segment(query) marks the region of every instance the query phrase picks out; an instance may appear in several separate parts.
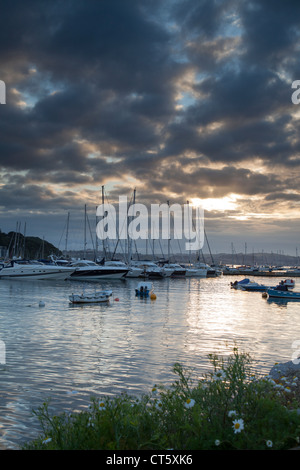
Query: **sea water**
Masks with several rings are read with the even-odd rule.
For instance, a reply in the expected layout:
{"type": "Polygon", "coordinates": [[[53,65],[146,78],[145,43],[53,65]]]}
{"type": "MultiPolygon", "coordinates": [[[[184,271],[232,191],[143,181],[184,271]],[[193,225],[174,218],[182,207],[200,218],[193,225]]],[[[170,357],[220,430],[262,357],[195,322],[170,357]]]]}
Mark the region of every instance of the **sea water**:
{"type": "MultiPolygon", "coordinates": [[[[232,289],[229,284],[236,279],[228,275],[215,278],[166,279],[153,282],[156,300],[135,297],[136,279],[94,282],[62,281],[30,281],[0,280],[0,340],[2,347],[2,362],[0,366],[0,449],[18,449],[26,442],[36,437],[40,431],[39,423],[33,411],[49,400],[55,412],[86,410],[92,397],[111,396],[125,392],[131,395],[147,394],[155,384],[169,385],[177,378],[171,369],[176,362],[193,369],[194,377],[200,377],[211,370],[209,354],[230,355],[235,347],[252,355],[257,372],[267,374],[275,362],[290,361],[295,353],[295,344],[300,343],[300,302],[272,302],[262,297],[261,292],[248,292],[232,289]],[[71,293],[93,292],[112,288],[113,294],[108,304],[71,305],[68,299],[71,293]]],[[[259,283],[275,286],[279,279],[259,278],[259,283]]],[[[295,290],[300,290],[300,281],[296,280],[295,290]]]]}

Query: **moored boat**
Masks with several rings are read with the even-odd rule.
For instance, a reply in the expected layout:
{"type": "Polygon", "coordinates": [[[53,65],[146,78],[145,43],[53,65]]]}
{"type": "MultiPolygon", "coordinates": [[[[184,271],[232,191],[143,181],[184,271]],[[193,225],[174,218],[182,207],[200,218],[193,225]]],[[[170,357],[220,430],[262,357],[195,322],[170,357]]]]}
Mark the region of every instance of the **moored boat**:
{"type": "Polygon", "coordinates": [[[167,277],[171,275],[173,271],[171,270],[167,274],[164,269],[153,262],[148,260],[141,260],[137,261],[132,261],[131,264],[132,267],[137,267],[142,269],[143,271],[141,276],[152,278],[161,279],[167,277]]]}
{"type": "Polygon", "coordinates": [[[23,280],[64,280],[68,278],[75,270],[75,268],[63,266],[52,264],[44,264],[40,262],[36,261],[16,261],[12,260],[9,264],[3,264],[0,270],[0,279],[23,280]]]}
{"type": "Polygon", "coordinates": [[[153,287],[152,283],[148,282],[140,282],[136,288],[135,290],[136,296],[143,297],[147,297],[151,296],[152,293],[153,295],[153,287]]]}
{"type": "Polygon", "coordinates": [[[125,277],[129,270],[127,267],[111,266],[105,266],[99,265],[92,261],[86,260],[81,260],[72,263],[72,266],[75,270],[70,277],[71,280],[94,280],[96,281],[100,279],[121,279],[125,277]]]}
{"type": "Polygon", "coordinates": [[[281,285],[279,285],[274,288],[271,288],[267,290],[268,297],[271,298],[282,298],[287,299],[300,300],[300,292],[290,291],[287,286],[281,285]]]}
{"type": "Polygon", "coordinates": [[[233,282],[230,283],[231,287],[231,288],[238,289],[236,290],[242,289],[244,285],[248,285],[250,283],[250,279],[246,278],[240,281],[237,281],[237,280],[233,282]]]}
{"type": "Polygon", "coordinates": [[[104,262],[104,266],[117,267],[128,269],[128,271],[126,275],[126,278],[138,278],[142,276],[143,270],[142,269],[135,266],[127,265],[124,262],[116,260],[110,260],[104,262]]]}
{"type": "Polygon", "coordinates": [[[266,286],[262,284],[259,284],[255,282],[251,282],[250,280],[250,282],[241,286],[241,289],[247,291],[257,291],[266,292],[267,290],[270,286],[266,286]]]}
{"type": "Polygon", "coordinates": [[[97,303],[108,302],[111,295],[112,295],[112,291],[106,290],[108,291],[102,291],[94,293],[86,294],[87,293],[77,294],[73,294],[69,296],[69,299],[71,303],[81,304],[84,303],[97,303]]]}

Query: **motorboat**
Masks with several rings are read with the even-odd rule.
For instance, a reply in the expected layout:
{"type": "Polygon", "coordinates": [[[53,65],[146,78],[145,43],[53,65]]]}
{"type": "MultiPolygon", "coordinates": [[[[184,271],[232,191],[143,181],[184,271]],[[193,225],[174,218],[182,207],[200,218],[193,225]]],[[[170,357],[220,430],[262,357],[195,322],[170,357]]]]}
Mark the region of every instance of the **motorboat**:
{"type": "Polygon", "coordinates": [[[126,278],[140,278],[143,273],[143,269],[139,268],[135,266],[128,265],[121,261],[117,260],[108,260],[110,261],[105,261],[104,266],[108,266],[119,267],[128,269],[128,271],[126,275],[126,278]]]}
{"type": "Polygon", "coordinates": [[[287,286],[278,284],[275,288],[271,288],[267,290],[267,294],[269,298],[279,298],[295,300],[300,300],[300,292],[290,291],[287,286]]]}
{"type": "Polygon", "coordinates": [[[121,279],[125,277],[129,271],[128,267],[110,266],[100,265],[92,261],[88,260],[79,260],[71,263],[72,267],[76,269],[75,270],[70,277],[71,280],[90,280],[88,281],[103,279],[121,279]]]}
{"type": "MultiPolygon", "coordinates": [[[[256,291],[265,292],[269,289],[275,288],[271,286],[265,286],[267,285],[256,283],[258,282],[251,281],[247,278],[245,278],[245,279],[231,283],[231,287],[237,289],[239,289],[247,291],[256,291]]],[[[279,286],[282,286],[288,288],[286,289],[290,289],[294,288],[295,284],[294,280],[290,279],[286,279],[281,281],[280,280],[279,286]]]]}
{"type": "Polygon", "coordinates": [[[284,285],[288,287],[289,289],[293,289],[295,286],[295,281],[292,279],[287,279],[280,281],[279,285],[284,285]]]}
{"type": "Polygon", "coordinates": [[[245,278],[245,279],[238,281],[237,280],[233,282],[230,283],[231,287],[237,290],[239,290],[243,288],[243,286],[248,285],[250,283],[250,279],[249,278],[245,278]]]}
{"type": "Polygon", "coordinates": [[[53,264],[44,264],[40,262],[34,260],[30,261],[22,260],[13,260],[9,263],[3,264],[0,270],[0,278],[3,279],[28,280],[64,280],[68,278],[74,273],[75,269],[74,267],[61,266],[53,264]]]}
{"type": "Polygon", "coordinates": [[[184,278],[186,273],[186,268],[181,266],[180,264],[174,263],[167,263],[169,264],[165,264],[163,267],[164,270],[168,269],[172,271],[171,276],[172,277],[180,278],[184,278]]]}
{"type": "Polygon", "coordinates": [[[207,263],[197,262],[195,265],[196,268],[200,268],[204,270],[206,270],[206,277],[217,277],[222,275],[223,273],[223,271],[219,268],[217,268],[213,266],[208,265],[207,263]]]}
{"type": "Polygon", "coordinates": [[[205,268],[200,267],[196,267],[192,265],[189,265],[191,266],[186,267],[186,271],[185,276],[188,277],[199,277],[206,278],[207,276],[207,269],[205,268]]]}
{"type": "Polygon", "coordinates": [[[167,272],[164,269],[164,268],[157,265],[153,262],[148,260],[140,260],[138,261],[132,261],[131,266],[141,268],[143,272],[142,271],[142,276],[152,278],[157,278],[159,279],[167,277],[172,274],[171,271],[167,272]]]}
{"type": "Polygon", "coordinates": [[[265,286],[265,285],[250,281],[251,282],[241,285],[241,289],[247,291],[256,291],[265,292],[271,287],[269,286],[265,286]]]}
{"type": "Polygon", "coordinates": [[[77,294],[73,294],[69,296],[69,299],[71,303],[81,304],[84,303],[99,303],[108,302],[111,295],[112,295],[112,291],[108,290],[104,291],[102,291],[94,293],[86,294],[87,293],[77,294]]]}
{"type": "Polygon", "coordinates": [[[148,282],[140,282],[135,290],[136,296],[143,297],[148,297],[152,295],[153,293],[153,287],[152,283],[148,282]]]}

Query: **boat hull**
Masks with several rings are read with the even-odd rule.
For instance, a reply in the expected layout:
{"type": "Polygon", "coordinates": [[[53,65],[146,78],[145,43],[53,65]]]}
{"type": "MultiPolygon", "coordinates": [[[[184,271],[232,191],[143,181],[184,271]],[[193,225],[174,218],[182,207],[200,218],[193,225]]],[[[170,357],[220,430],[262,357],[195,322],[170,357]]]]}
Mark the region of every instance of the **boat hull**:
{"type": "Polygon", "coordinates": [[[35,268],[24,266],[20,267],[11,267],[3,268],[0,272],[0,279],[21,280],[64,280],[68,278],[74,271],[74,269],[69,269],[54,267],[51,269],[42,267],[33,267],[35,268]]]}
{"type": "Polygon", "coordinates": [[[98,293],[92,294],[73,294],[69,296],[69,301],[74,304],[95,303],[101,303],[108,302],[111,295],[112,295],[112,291],[103,291],[98,293]]]}
{"type": "Polygon", "coordinates": [[[185,274],[186,277],[199,277],[206,278],[207,276],[207,272],[206,270],[198,269],[187,269],[186,273],[185,274]]]}
{"type": "Polygon", "coordinates": [[[244,285],[243,287],[242,285],[242,290],[244,290],[250,292],[266,292],[269,287],[262,285],[254,285],[256,286],[248,285],[244,285]]]}
{"type": "Polygon", "coordinates": [[[128,271],[128,269],[123,269],[125,270],[119,269],[120,270],[114,269],[105,269],[101,270],[97,269],[90,269],[92,270],[83,269],[83,270],[77,269],[70,277],[71,280],[86,280],[90,281],[94,280],[97,281],[100,279],[121,279],[125,277],[128,271]]]}
{"type": "Polygon", "coordinates": [[[300,300],[300,292],[281,291],[279,290],[273,289],[269,289],[268,288],[267,293],[270,298],[278,298],[287,299],[300,300]]]}

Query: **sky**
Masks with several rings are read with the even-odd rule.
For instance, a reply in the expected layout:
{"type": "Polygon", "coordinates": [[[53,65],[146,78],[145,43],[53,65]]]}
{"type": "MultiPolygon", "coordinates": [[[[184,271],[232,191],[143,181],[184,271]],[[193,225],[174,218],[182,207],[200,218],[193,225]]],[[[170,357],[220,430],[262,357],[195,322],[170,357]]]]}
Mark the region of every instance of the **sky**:
{"type": "Polygon", "coordinates": [[[0,79],[6,84],[6,103],[0,105],[0,229],[5,232],[16,229],[17,223],[28,234],[42,237],[60,247],[68,212],[70,214],[69,246],[82,245],[85,204],[93,226],[97,207],[101,202],[102,186],[108,201],[115,203],[120,195],[131,197],[133,189],[140,204],[200,202],[204,209],[205,227],[212,252],[245,251],[283,252],[294,255],[300,250],[299,186],[300,164],[300,105],[292,102],[292,83],[300,78],[300,1],[294,0],[79,0],[12,0],[1,3],[0,54],[0,79]]]}

